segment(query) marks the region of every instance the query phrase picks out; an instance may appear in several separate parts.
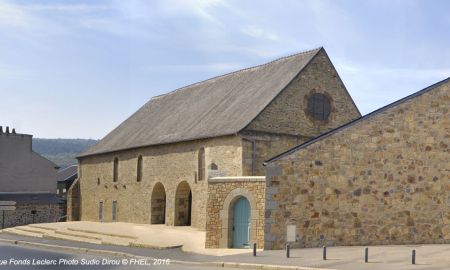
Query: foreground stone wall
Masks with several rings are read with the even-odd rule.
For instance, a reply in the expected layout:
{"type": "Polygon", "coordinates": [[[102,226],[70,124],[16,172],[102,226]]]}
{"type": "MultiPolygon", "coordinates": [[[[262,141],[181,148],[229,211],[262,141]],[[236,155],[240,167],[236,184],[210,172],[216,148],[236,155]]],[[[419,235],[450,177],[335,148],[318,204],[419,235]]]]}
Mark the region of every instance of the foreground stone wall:
{"type": "Polygon", "coordinates": [[[242,196],[249,200],[251,209],[250,244],[257,243],[258,248],[264,248],[264,215],[265,177],[219,177],[208,180],[208,196],[207,220],[206,233],[206,248],[228,248],[232,246],[232,228],[230,222],[232,219],[232,210],[235,200],[242,196]]]}
{"type": "Polygon", "coordinates": [[[295,225],[296,242],[292,245],[298,247],[316,247],[326,243],[330,245],[365,245],[388,244],[429,243],[450,243],[450,136],[450,92],[449,81],[429,91],[425,91],[392,107],[385,109],[302,148],[268,165],[267,171],[265,235],[265,249],[280,249],[285,246],[287,238],[287,225],[295,225]]]}
{"type": "Polygon", "coordinates": [[[5,228],[12,227],[30,224],[37,223],[43,223],[58,222],[65,214],[65,204],[38,204],[24,203],[20,203],[16,205],[16,210],[12,211],[4,211],[4,221],[3,220],[3,215],[0,213],[0,227],[3,223],[5,228]]]}
{"type": "Polygon", "coordinates": [[[205,171],[212,162],[217,166],[217,171],[228,176],[242,175],[242,148],[241,139],[235,135],[204,140],[200,140],[148,147],[82,158],[80,160],[79,180],[81,192],[81,220],[99,221],[99,203],[103,202],[104,207],[103,211],[104,221],[108,222],[112,221],[112,202],[117,200],[117,221],[139,223],[151,223],[151,199],[154,186],[159,183],[163,185],[166,195],[165,224],[174,226],[175,222],[176,191],[181,182],[186,182],[192,191],[192,216],[191,223],[193,227],[204,230],[206,225],[207,180],[198,180],[198,151],[203,146],[205,150],[205,171]],[[143,158],[143,168],[142,181],[137,182],[137,159],[140,154],[143,158]],[[116,156],[119,160],[118,181],[113,183],[113,161],[116,156]]]}

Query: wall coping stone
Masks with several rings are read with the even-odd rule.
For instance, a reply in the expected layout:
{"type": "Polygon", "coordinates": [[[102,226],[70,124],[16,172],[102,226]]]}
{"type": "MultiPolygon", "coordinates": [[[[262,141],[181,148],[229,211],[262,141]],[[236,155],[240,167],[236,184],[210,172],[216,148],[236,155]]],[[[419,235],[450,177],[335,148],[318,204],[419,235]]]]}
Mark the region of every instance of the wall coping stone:
{"type": "Polygon", "coordinates": [[[208,181],[210,183],[214,183],[233,182],[265,182],[266,178],[265,176],[238,176],[234,177],[217,177],[209,178],[208,181]]]}

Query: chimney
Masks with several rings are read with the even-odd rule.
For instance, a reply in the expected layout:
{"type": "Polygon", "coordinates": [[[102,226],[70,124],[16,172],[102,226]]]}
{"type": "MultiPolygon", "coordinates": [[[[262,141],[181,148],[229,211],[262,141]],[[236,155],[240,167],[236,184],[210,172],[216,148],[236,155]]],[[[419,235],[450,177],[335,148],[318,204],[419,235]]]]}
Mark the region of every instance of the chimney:
{"type": "Polygon", "coordinates": [[[3,128],[4,127],[0,126],[0,134],[3,134],[3,128]]]}
{"type": "Polygon", "coordinates": [[[9,127],[7,125],[6,127],[6,132],[4,133],[9,134],[10,132],[9,131],[9,127]]]}
{"type": "Polygon", "coordinates": [[[12,134],[16,134],[15,128],[12,129],[12,134]]]}

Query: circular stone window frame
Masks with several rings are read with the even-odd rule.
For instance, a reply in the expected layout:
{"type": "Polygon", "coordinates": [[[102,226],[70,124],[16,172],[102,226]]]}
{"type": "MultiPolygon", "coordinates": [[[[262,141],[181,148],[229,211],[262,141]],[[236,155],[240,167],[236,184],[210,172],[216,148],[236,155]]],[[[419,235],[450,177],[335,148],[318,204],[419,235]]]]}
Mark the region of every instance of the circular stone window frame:
{"type": "Polygon", "coordinates": [[[324,91],[311,90],[309,93],[304,96],[304,113],[306,117],[310,122],[315,123],[327,124],[328,123],[332,120],[335,113],[336,112],[334,104],[334,100],[330,94],[328,92],[324,91]],[[321,94],[325,96],[329,101],[330,105],[330,113],[327,118],[328,119],[322,120],[315,118],[309,113],[308,108],[308,98],[314,94],[321,94]]]}

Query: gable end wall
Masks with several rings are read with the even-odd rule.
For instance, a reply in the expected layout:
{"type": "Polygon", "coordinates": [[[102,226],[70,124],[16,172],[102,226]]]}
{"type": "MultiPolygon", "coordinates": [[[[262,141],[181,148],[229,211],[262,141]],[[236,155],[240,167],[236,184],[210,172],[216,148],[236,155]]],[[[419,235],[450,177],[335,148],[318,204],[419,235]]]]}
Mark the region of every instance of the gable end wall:
{"type": "Polygon", "coordinates": [[[358,110],[352,100],[325,52],[322,49],[317,55],[300,73],[279,96],[274,99],[248,126],[244,131],[279,133],[300,136],[310,138],[318,136],[320,134],[349,122],[361,116],[358,110]],[[327,121],[315,121],[309,117],[305,110],[307,106],[307,97],[312,93],[322,93],[326,95],[331,99],[332,111],[327,121]]]}

